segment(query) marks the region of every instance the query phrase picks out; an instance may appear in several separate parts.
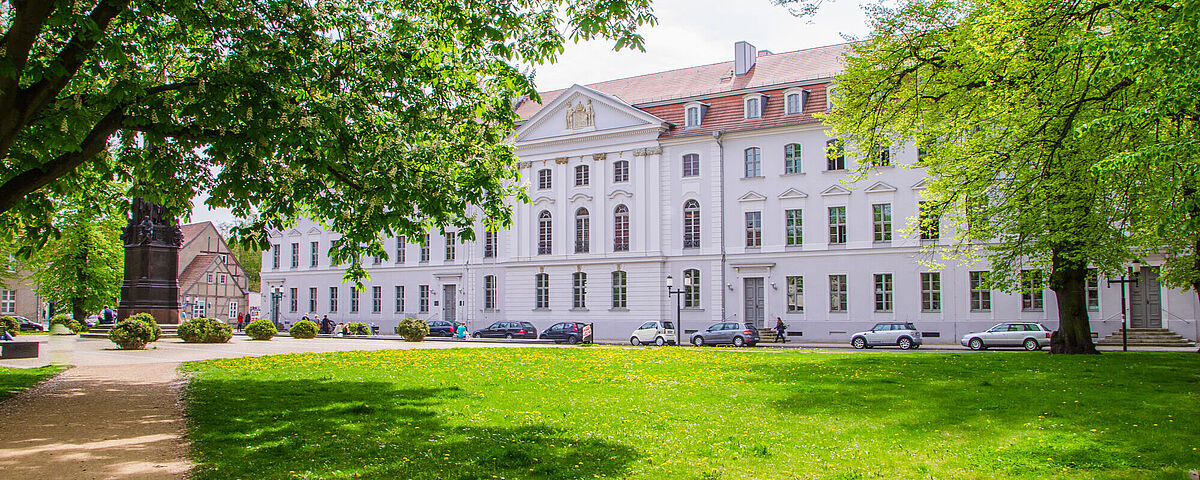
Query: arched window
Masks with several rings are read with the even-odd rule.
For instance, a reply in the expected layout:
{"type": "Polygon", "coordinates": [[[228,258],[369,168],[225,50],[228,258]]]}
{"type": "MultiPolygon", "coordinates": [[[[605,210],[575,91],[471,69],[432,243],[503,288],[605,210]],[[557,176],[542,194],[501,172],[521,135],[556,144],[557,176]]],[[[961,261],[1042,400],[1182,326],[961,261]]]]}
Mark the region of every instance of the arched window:
{"type": "Polygon", "coordinates": [[[761,177],[761,152],[759,147],[751,147],[744,150],[745,158],[745,177],[761,177]]]}
{"type": "Polygon", "coordinates": [[[697,269],[688,269],[684,271],[685,292],[684,297],[684,308],[700,308],[700,271],[697,269]]]}
{"type": "Polygon", "coordinates": [[[699,154],[688,154],[683,156],[682,161],[682,176],[687,177],[698,176],[700,173],[699,154]]]}
{"type": "Polygon", "coordinates": [[[793,143],[785,146],[785,174],[796,174],[802,172],[801,152],[802,152],[800,144],[793,143]]]}
{"type": "Polygon", "coordinates": [[[613,183],[621,183],[629,181],[629,162],[626,160],[618,160],[613,163],[613,170],[614,174],[613,179],[613,183]]]}
{"type": "Polygon", "coordinates": [[[552,218],[549,211],[544,210],[539,214],[538,223],[538,254],[548,254],[552,253],[552,218]]]}
{"type": "Polygon", "coordinates": [[[614,208],[614,251],[628,251],[630,247],[629,234],[629,213],[628,208],[622,204],[614,208]]]}
{"type": "Polygon", "coordinates": [[[684,248],[699,248],[701,239],[700,228],[700,208],[699,204],[696,200],[692,199],[686,201],[684,205],[683,224],[684,236],[684,248]]]}
{"type": "Polygon", "coordinates": [[[549,309],[549,276],[545,273],[539,273],[535,275],[535,308],[540,309],[549,309]]]}
{"type": "Polygon", "coordinates": [[[588,253],[590,250],[590,217],[587,209],[580,207],[575,213],[575,253],[588,253]]]}

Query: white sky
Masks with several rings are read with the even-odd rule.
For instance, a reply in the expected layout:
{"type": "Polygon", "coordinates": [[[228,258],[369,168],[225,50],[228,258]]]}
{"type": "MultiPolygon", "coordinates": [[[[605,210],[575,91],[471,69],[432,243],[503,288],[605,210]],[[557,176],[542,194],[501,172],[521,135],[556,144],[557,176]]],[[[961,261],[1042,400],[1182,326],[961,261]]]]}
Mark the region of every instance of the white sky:
{"type": "MultiPolygon", "coordinates": [[[[844,42],[843,35],[862,37],[869,33],[866,17],[857,0],[843,0],[824,4],[816,16],[809,18],[797,18],[790,14],[787,8],[773,5],[769,0],[652,0],[659,24],[642,30],[646,52],[632,51],[613,52],[611,42],[592,42],[569,44],[557,64],[538,66],[536,80],[539,90],[545,91],[656,72],[732,60],[734,42],[744,40],[762,49],[777,53],[844,42]]],[[[233,221],[233,216],[225,209],[209,210],[202,202],[208,196],[199,196],[195,200],[191,222],[211,221],[218,223],[233,221]]]]}

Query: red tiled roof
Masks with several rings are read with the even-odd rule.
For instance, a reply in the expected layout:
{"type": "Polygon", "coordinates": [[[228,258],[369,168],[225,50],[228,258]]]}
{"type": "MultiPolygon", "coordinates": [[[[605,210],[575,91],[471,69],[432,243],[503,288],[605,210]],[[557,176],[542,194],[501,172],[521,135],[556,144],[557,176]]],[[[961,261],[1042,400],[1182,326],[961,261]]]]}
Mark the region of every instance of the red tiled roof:
{"type": "Polygon", "coordinates": [[[819,123],[820,119],[814,118],[813,113],[826,111],[826,84],[803,87],[811,92],[801,114],[785,115],[784,89],[767,90],[758,92],[768,96],[764,104],[760,118],[745,119],[742,95],[734,95],[705,100],[708,106],[700,126],[685,129],[685,109],[678,104],[657,105],[641,108],[646,112],[674,125],[670,129],[662,134],[660,138],[682,137],[696,135],[706,135],[718,131],[730,132],[743,130],[758,129],[780,126],[819,123]]]}
{"type": "Polygon", "coordinates": [[[183,225],[180,226],[183,236],[183,241],[186,243],[197,235],[207,226],[213,226],[212,222],[202,222],[183,225]]]}
{"type": "Polygon", "coordinates": [[[209,266],[213,263],[217,256],[216,254],[201,254],[196,256],[178,277],[178,282],[181,287],[192,284],[199,280],[201,276],[205,274],[209,266]]]}
{"type": "MultiPolygon", "coordinates": [[[[590,88],[612,95],[631,105],[638,106],[642,104],[701,96],[718,95],[722,93],[832,77],[842,68],[841,57],[849,51],[852,42],[782,53],[761,55],[756,58],[756,65],[745,75],[738,77],[733,75],[733,61],[666,71],[585,85],[590,88]]],[[[528,119],[540,109],[542,105],[527,99],[518,105],[517,112],[522,119],[528,119]]],[[[550,103],[566,89],[539,93],[543,103],[550,103]]],[[[815,94],[810,102],[817,100],[815,94]]],[[[653,113],[651,108],[645,108],[649,112],[653,113]]]]}

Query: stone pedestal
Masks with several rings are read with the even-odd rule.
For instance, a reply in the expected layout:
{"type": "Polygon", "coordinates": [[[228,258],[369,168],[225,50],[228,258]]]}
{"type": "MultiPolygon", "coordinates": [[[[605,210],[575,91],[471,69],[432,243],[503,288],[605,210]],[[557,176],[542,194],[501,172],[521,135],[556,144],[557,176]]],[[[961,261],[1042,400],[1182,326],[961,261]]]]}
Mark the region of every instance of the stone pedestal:
{"type": "Polygon", "coordinates": [[[174,218],[166,216],[163,207],[145,201],[140,197],[134,199],[129,223],[123,230],[122,238],[125,244],[124,280],[121,289],[121,300],[118,307],[118,319],[124,319],[134,314],[144,312],[152,314],[159,324],[178,324],[180,319],[179,288],[177,279],[179,250],[182,243],[182,234],[174,218]]]}

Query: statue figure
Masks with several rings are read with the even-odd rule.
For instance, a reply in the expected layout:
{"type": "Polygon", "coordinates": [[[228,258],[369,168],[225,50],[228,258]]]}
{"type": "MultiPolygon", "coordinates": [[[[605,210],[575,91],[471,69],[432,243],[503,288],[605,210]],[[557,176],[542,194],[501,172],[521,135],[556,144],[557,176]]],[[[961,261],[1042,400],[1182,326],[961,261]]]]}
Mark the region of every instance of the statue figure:
{"type": "Polygon", "coordinates": [[[589,99],[586,106],[585,113],[585,126],[594,126],[594,112],[591,99],[589,99]]]}
{"type": "Polygon", "coordinates": [[[150,243],[153,239],[154,225],[149,215],[146,215],[138,226],[138,234],[137,243],[144,244],[150,243]]]}
{"type": "Polygon", "coordinates": [[[592,101],[589,99],[586,104],[580,102],[574,105],[569,105],[566,111],[566,125],[567,129],[572,130],[585,128],[590,126],[594,126],[594,111],[592,105],[592,101]]]}

